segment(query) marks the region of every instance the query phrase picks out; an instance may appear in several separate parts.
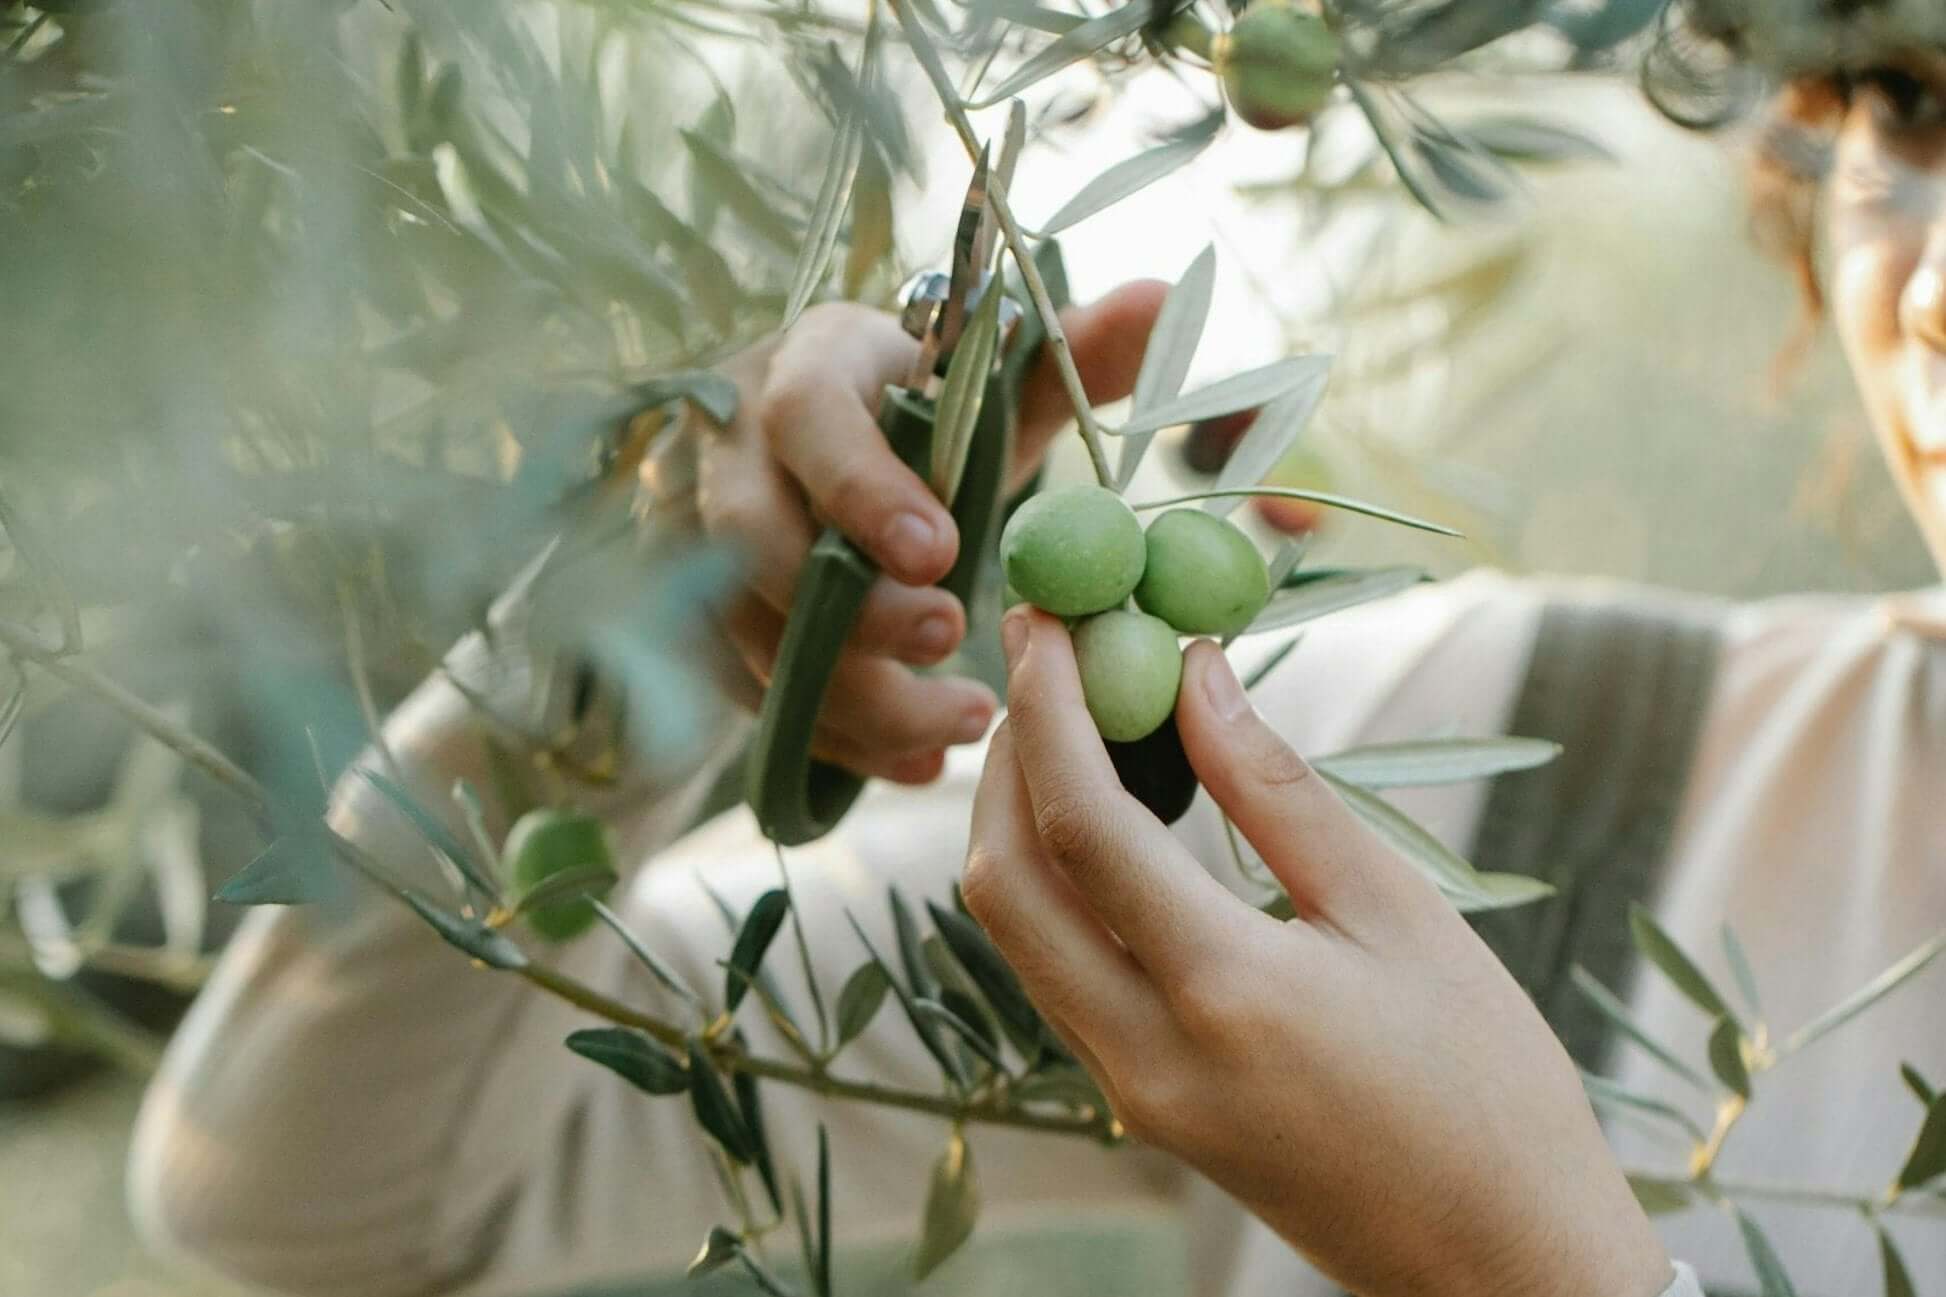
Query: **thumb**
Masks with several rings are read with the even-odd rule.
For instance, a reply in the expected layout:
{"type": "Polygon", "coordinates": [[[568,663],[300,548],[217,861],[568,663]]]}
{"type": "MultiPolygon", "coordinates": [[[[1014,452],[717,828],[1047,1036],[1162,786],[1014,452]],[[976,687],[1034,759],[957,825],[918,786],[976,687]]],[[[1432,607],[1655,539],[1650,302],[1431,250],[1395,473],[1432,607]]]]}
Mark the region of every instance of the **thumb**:
{"type": "Polygon", "coordinates": [[[1221,649],[1211,641],[1199,641],[1189,647],[1177,707],[1177,720],[1185,751],[1201,782],[1287,891],[1300,918],[1323,917],[1347,926],[1403,905],[1421,882],[1345,805],[1325,781],[1256,713],[1221,649]]]}
{"type": "MultiPolygon", "coordinates": [[[[1123,285],[1091,304],[1061,311],[1061,322],[1090,404],[1106,404],[1126,397],[1132,389],[1168,285],[1157,280],[1136,280],[1123,285]]],[[[1013,469],[1014,486],[1018,486],[1037,467],[1048,443],[1075,415],[1052,352],[1044,350],[1025,380],[1022,393],[1019,430],[1013,469]]]]}

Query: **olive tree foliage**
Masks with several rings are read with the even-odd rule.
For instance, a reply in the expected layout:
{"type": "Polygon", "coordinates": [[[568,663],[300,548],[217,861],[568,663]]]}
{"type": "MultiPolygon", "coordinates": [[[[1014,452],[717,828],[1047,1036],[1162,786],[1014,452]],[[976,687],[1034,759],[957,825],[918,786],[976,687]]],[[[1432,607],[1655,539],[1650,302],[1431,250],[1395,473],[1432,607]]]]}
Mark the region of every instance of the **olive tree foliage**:
{"type": "MultiPolygon", "coordinates": [[[[678,783],[698,760],[719,709],[697,650],[709,605],[726,590],[732,563],[636,497],[637,466],[700,423],[732,416],[737,390],[712,368],[819,298],[890,301],[918,179],[1059,132],[1079,106],[1158,68],[1180,79],[1203,107],[1066,194],[1034,196],[1037,228],[993,196],[1016,294],[1039,316],[1071,391],[1080,390],[1035,252],[1187,163],[1227,131],[1289,131],[1298,145],[1318,112],[1356,115],[1369,141],[1363,163],[1293,183],[1320,204],[1374,194],[1455,218],[1518,193],[1518,167],[1582,155],[1587,143],[1542,121],[1442,122],[1412,94],[1411,78],[1454,63],[1511,76],[1526,67],[1631,67],[1634,47],[1667,35],[1660,0],[50,0],[0,9],[0,775],[59,759],[47,721],[88,706],[142,733],[97,806],[66,814],[12,797],[0,812],[0,1033],[80,1044],[139,1070],[157,1043],[73,979],[89,967],[193,987],[202,972],[204,791],[244,808],[250,863],[223,880],[228,905],[314,903],[359,885],[388,892],[466,959],[587,1010],[565,1046],[645,1091],[644,1102],[686,1102],[717,1154],[732,1218],[703,1241],[695,1268],[740,1267],[765,1291],[831,1292],[833,1149],[797,1169],[774,1161],[760,1110],[765,1086],[804,1087],[941,1119],[942,1150],[915,1227],[922,1277],[954,1253],[977,1219],[973,1148],[980,1126],[1115,1141],[1121,1129],[957,898],[889,896],[896,944],[796,923],[782,854],[778,887],[741,914],[725,907],[724,979],[688,986],[598,898],[617,880],[599,831],[566,819],[507,842],[486,831],[477,789],[452,789],[452,806],[424,806],[386,768],[369,778],[421,831],[445,890],[428,893],[332,833],[320,816],[334,773],[373,738],[382,712],[462,634],[613,680],[629,700],[612,750],[582,755],[568,731],[476,709],[514,808],[572,804],[624,761],[678,783]],[[683,1008],[674,1018],[624,1003],[555,971],[547,939],[606,925],[583,939],[623,941],[683,1008]],[[938,1065],[937,1084],[902,1090],[846,1071],[845,1050],[863,1031],[913,1032],[938,1065]],[[529,582],[546,611],[541,644],[495,644],[487,609],[512,583],[529,582]],[[795,946],[808,978],[806,1003],[787,1003],[764,973],[779,944],[795,946]],[[856,951],[855,972],[820,987],[807,941],[842,941],[856,951]],[[162,939],[122,938],[119,920],[152,880],[162,939]],[[769,1017],[790,1048],[753,1052],[738,1022],[769,1017]],[[781,1266],[764,1248],[787,1218],[801,1238],[801,1261],[781,1266]],[[532,842],[546,838],[555,868],[525,870],[532,842]]],[[[1715,1155],[1771,1068],[1931,961],[1925,948],[1813,1024],[1774,1039],[1748,983],[1735,1010],[1645,916],[1634,935],[1646,957],[1717,1023],[1707,1060],[1683,1060],[1639,1031],[1605,988],[1585,985],[1619,1030],[1698,1087],[1710,1121],[1590,1077],[1597,1103],[1663,1124],[1692,1142],[1686,1165],[1636,1178],[1656,1210],[1717,1203],[1735,1215],[1767,1293],[1790,1291],[1756,1225],[1735,1204],[1802,1188],[1723,1181],[1715,1155]]],[[[1122,487],[1156,433],[1170,426],[1261,406],[1262,414],[1208,491],[1191,497],[1221,511],[1295,445],[1324,388],[1321,359],[1301,356],[1184,393],[1208,311],[1213,253],[1188,256],[1145,360],[1132,409],[1118,428],[1079,402],[1079,429],[1104,485],[1122,487]]],[[[1354,808],[1468,910],[1540,899],[1533,880],[1478,873],[1383,799],[1383,790],[1526,769],[1552,754],[1517,738],[1427,740],[1332,754],[1317,762],[1354,808]]],[[[1310,568],[1289,544],[1272,563],[1276,593],[1248,634],[1278,634],[1419,579],[1411,569],[1310,568]]],[[[1904,1079],[1925,1108],[1910,1158],[1885,1192],[1815,1191],[1863,1214],[1937,1211],[1946,1105],[1916,1071],[1904,1079]]],[[[1376,503],[1290,492],[1396,522],[1441,529],[1376,503]]],[[[1910,1291],[1896,1248],[1882,1231],[1888,1292],[1910,1291]]]]}

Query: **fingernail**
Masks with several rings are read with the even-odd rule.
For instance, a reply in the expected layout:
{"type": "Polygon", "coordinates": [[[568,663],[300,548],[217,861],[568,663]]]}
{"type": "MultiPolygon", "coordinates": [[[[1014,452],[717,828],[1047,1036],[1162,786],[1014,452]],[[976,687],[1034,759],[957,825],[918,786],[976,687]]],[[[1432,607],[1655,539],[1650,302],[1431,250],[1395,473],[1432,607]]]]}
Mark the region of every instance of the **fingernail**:
{"type": "Polygon", "coordinates": [[[1027,613],[1023,607],[1017,606],[1004,614],[1000,628],[1002,645],[1007,667],[1010,672],[1015,668],[1025,647],[1028,634],[1027,613]]]}
{"type": "Polygon", "coordinates": [[[896,515],[885,527],[880,537],[883,552],[896,565],[910,570],[927,568],[932,559],[940,540],[938,530],[930,521],[918,514],[909,512],[896,515]]]}
{"type": "Polygon", "coordinates": [[[936,613],[924,617],[911,634],[911,646],[914,652],[930,659],[942,657],[954,647],[956,632],[955,619],[943,613],[936,613]]]}
{"type": "Polygon", "coordinates": [[[958,725],[953,732],[952,741],[959,744],[972,743],[984,737],[992,717],[992,709],[984,703],[969,710],[963,714],[958,725]]]}
{"type": "Polygon", "coordinates": [[[1226,657],[1219,653],[1211,655],[1214,659],[1204,671],[1203,685],[1206,698],[1221,719],[1231,721],[1241,719],[1250,709],[1250,704],[1226,657]]]}

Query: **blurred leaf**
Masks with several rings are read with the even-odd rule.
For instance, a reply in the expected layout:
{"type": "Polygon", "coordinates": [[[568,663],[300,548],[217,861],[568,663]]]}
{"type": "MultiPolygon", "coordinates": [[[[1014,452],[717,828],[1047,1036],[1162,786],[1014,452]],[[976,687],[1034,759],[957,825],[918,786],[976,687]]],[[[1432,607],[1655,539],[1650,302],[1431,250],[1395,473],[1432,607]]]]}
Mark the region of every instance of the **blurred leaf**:
{"type": "Polygon", "coordinates": [[[19,504],[0,492],[0,528],[25,568],[36,589],[61,626],[60,648],[65,652],[79,652],[83,646],[80,612],[57,550],[46,541],[40,522],[30,523],[19,504]]]}
{"type": "Polygon", "coordinates": [[[596,915],[621,938],[623,942],[659,983],[697,1010],[702,1010],[701,997],[683,981],[677,973],[633,934],[617,914],[600,899],[590,899],[596,915]]]}
{"type": "Polygon", "coordinates": [[[1300,355],[1238,374],[1167,401],[1109,431],[1120,436],[1153,431],[1255,408],[1320,383],[1329,369],[1330,357],[1300,355]]]}
{"type": "Polygon", "coordinates": [[[1186,165],[1209,147],[1223,124],[1224,114],[1216,112],[1206,116],[1182,136],[1117,162],[1083,187],[1039,228],[1041,237],[1051,237],[1129,197],[1186,165]]]}
{"type": "Polygon", "coordinates": [[[688,1047],[688,1069],[693,1110],[699,1125],[719,1144],[727,1156],[738,1164],[749,1165],[754,1155],[752,1136],[731,1100],[705,1051],[697,1041],[691,1040],[688,1047]]]}
{"type": "Polygon", "coordinates": [[[374,787],[404,815],[430,847],[450,864],[467,882],[485,897],[497,897],[497,890],[462,843],[453,835],[443,822],[422,807],[412,794],[388,777],[372,769],[361,767],[356,772],[374,787]]]}
{"type": "Polygon", "coordinates": [[[1731,1207],[1759,1283],[1762,1297],[1796,1297],[1796,1290],[1769,1240],[1751,1217],[1739,1208],[1731,1207]]]}
{"type": "Polygon", "coordinates": [[[844,107],[790,282],[780,328],[789,328],[823,285],[850,202],[864,145],[865,126],[862,82],[869,77],[877,45],[869,41],[861,53],[861,75],[855,82],[834,52],[826,69],[828,85],[844,87],[856,98],[844,107]]]}
{"type": "Polygon", "coordinates": [[[1424,173],[1438,183],[1452,196],[1465,201],[1486,205],[1497,204],[1513,192],[1512,178],[1503,165],[1484,151],[1469,148],[1465,142],[1444,131],[1413,127],[1408,141],[1414,154],[1425,165],[1424,173]]]}
{"type": "Polygon", "coordinates": [[[1717,1019],[1708,1041],[1708,1055],[1712,1070],[1718,1079],[1733,1092],[1747,1100],[1750,1096],[1750,1080],[1742,1055],[1742,1034],[1735,1020],[1727,1016],[1717,1019]]]}
{"type": "Polygon", "coordinates": [[[1283,629],[1352,607],[1399,593],[1422,582],[1426,576],[1421,569],[1409,567],[1390,567],[1335,574],[1325,578],[1274,592],[1264,609],[1243,633],[1254,634],[1283,629]]]}
{"type": "Polygon", "coordinates": [[[897,886],[888,887],[888,901],[907,983],[915,996],[931,997],[936,994],[938,984],[924,958],[921,935],[911,910],[897,886]]]}
{"type": "Polygon", "coordinates": [[[314,836],[299,833],[283,836],[270,843],[258,856],[222,884],[214,894],[214,900],[229,905],[302,904],[331,899],[343,890],[321,842],[314,836]]]}
{"type": "Polygon", "coordinates": [[[921,1233],[914,1265],[914,1280],[923,1281],[969,1238],[977,1220],[980,1202],[969,1149],[962,1132],[956,1128],[951,1135],[948,1146],[933,1167],[923,1214],[921,1233]]]}
{"type": "Polygon", "coordinates": [[[889,174],[875,150],[864,150],[860,157],[851,192],[851,226],[848,251],[841,290],[847,299],[857,300],[863,292],[872,270],[895,252],[894,213],[889,174]]]}
{"type": "Polygon", "coordinates": [[[1005,1071],[1004,1066],[994,1042],[973,1024],[940,1001],[923,997],[915,997],[914,1004],[921,1016],[946,1028],[963,1041],[971,1050],[996,1071],[1005,1071]]]}
{"type": "Polygon", "coordinates": [[[1000,326],[1000,308],[1004,295],[996,281],[987,291],[953,351],[937,404],[930,470],[932,490],[950,508],[956,498],[991,379],[1000,326]]]}
{"type": "Polygon", "coordinates": [[[1577,130],[1550,122],[1520,117],[1497,117],[1466,121],[1460,129],[1473,143],[1500,158],[1511,161],[1544,164],[1580,160],[1615,161],[1615,155],[1605,144],[1577,130]]]}
{"type": "Polygon", "coordinates": [[[1279,646],[1270,656],[1251,670],[1242,682],[1246,692],[1253,690],[1272,674],[1289,656],[1304,639],[1301,633],[1279,646]]]}
{"type": "Polygon", "coordinates": [[[410,890],[404,890],[399,894],[441,938],[489,967],[510,971],[525,967],[528,961],[524,953],[511,940],[476,920],[456,916],[433,905],[410,890]]]}
{"type": "Polygon", "coordinates": [[[831,1224],[832,1192],[828,1132],[821,1121],[818,1128],[818,1209],[817,1232],[818,1265],[813,1277],[816,1290],[820,1297],[830,1297],[832,1292],[831,1263],[833,1241],[831,1224]]]}
{"type": "Polygon", "coordinates": [[[751,163],[730,153],[720,142],[696,130],[686,129],[678,131],[689,152],[701,188],[706,188],[725,204],[752,232],[786,253],[794,253],[799,249],[800,233],[795,222],[776,209],[771,202],[750,180],[751,163]]]}
{"type": "MultiPolygon", "coordinates": [[[[942,1068],[949,1080],[958,1088],[965,1089],[969,1079],[961,1062],[945,1045],[935,1026],[916,1009],[913,994],[895,977],[854,915],[847,911],[847,918],[857,936],[881,971],[889,988],[898,999],[912,1029],[942,1068]]],[[[898,914],[902,908],[903,902],[895,900],[893,913],[898,914]]],[[[915,950],[910,958],[917,960],[920,954],[915,950]]],[[[930,989],[930,978],[927,974],[927,981],[930,989]]]]}
{"type": "Polygon", "coordinates": [[[753,1160],[774,1211],[782,1216],[783,1206],[779,1186],[765,1127],[757,1078],[749,1073],[739,1071],[731,1078],[737,1105],[746,1129],[750,1134],[753,1160]]]}
{"type": "Polygon", "coordinates": [[[487,827],[485,809],[475,789],[463,778],[455,782],[451,795],[454,804],[458,806],[476,850],[498,883],[503,880],[497,846],[487,827]]]}
{"type": "Polygon", "coordinates": [[[1545,740],[1507,736],[1484,738],[1446,738],[1360,746],[1315,759],[1314,766],[1368,789],[1423,786],[1475,780],[1538,767],[1557,758],[1561,745],[1545,740]]]}
{"type": "Polygon", "coordinates": [[[541,879],[530,889],[509,898],[509,907],[515,915],[524,915],[549,906],[604,894],[619,881],[619,876],[611,867],[600,864],[589,864],[569,868],[541,879]]]}
{"type": "Polygon", "coordinates": [[[788,898],[782,889],[772,889],[760,895],[742,922],[729,959],[729,974],[726,978],[725,995],[725,1012],[733,1014],[747,991],[789,910],[788,898]]]}
{"type": "Polygon", "coordinates": [[[1571,978],[1574,985],[1614,1027],[1636,1043],[1671,1072],[1699,1089],[1707,1091],[1710,1087],[1702,1075],[1678,1057],[1637,1023],[1623,1002],[1598,981],[1583,966],[1577,965],[1571,971],[1571,978]]]}
{"type": "Polygon", "coordinates": [[[690,370],[661,376],[631,388],[631,395],[644,409],[683,399],[700,409],[719,425],[726,427],[734,421],[739,403],[739,391],[733,382],[719,374],[704,370],[690,370]]]}
{"type": "Polygon", "coordinates": [[[1346,496],[1306,489],[1258,486],[1198,491],[1160,501],[1132,505],[1138,512],[1153,509],[1197,502],[1219,496],[1251,497],[1256,496],[1303,500],[1448,537],[1460,537],[1461,533],[1447,526],[1346,496]]]}
{"type": "Polygon", "coordinates": [[[1846,1023],[1924,969],[1946,948],[1946,932],[1919,946],[1850,996],[1792,1034],[1781,1047],[1781,1053],[1788,1054],[1804,1047],[1846,1023]]]}
{"type": "Polygon", "coordinates": [[[1014,973],[977,923],[965,915],[928,902],[928,911],[942,940],[1017,1041],[1042,1041],[1048,1036],[1045,1027],[1014,973]]]}
{"type": "Polygon", "coordinates": [[[1464,913],[1513,907],[1551,896],[1555,889],[1541,880],[1522,875],[1480,873],[1412,819],[1376,795],[1332,775],[1319,772],[1353,810],[1382,839],[1436,885],[1464,913]]]}
{"type": "Polygon", "coordinates": [[[1156,15],[1156,0],[1131,0],[1127,4],[1102,16],[1085,21],[1059,37],[1025,62],[982,98],[966,105],[969,109],[980,110],[997,105],[1053,74],[1138,31],[1156,15]]]}
{"type": "Polygon", "coordinates": [[[1687,1189],[1665,1180],[1654,1180],[1636,1176],[1629,1176],[1630,1188],[1646,1214],[1653,1216],[1673,1213],[1686,1209],[1692,1200],[1687,1189]]]}
{"type": "MultiPolygon", "coordinates": [[[[1257,486],[1278,463],[1282,462],[1301,432],[1308,424],[1324,394],[1329,375],[1328,360],[1309,379],[1293,391],[1269,403],[1259,413],[1220,470],[1212,489],[1219,492],[1257,486]]],[[[1215,495],[1202,504],[1204,510],[1222,517],[1233,511],[1244,497],[1215,495]]]]}
{"type": "MultiPolygon", "coordinates": [[[[1198,254],[1166,296],[1147,341],[1132,395],[1131,414],[1138,417],[1175,400],[1189,371],[1206,324],[1214,287],[1215,251],[1213,243],[1198,254]]],[[[1127,489],[1156,433],[1125,434],[1117,470],[1117,489],[1127,489]]]]}
{"type": "Polygon", "coordinates": [[[1946,1096],[1937,1096],[1929,1106],[1919,1131],[1896,1180],[1897,1187],[1903,1190],[1923,1184],[1946,1172],[1946,1096]]]}
{"type": "Polygon", "coordinates": [[[617,1027],[577,1030],[568,1036],[565,1043],[570,1050],[610,1069],[640,1089],[652,1095],[670,1095],[686,1092],[689,1087],[689,1074],[682,1062],[658,1042],[641,1032],[617,1027]]]}
{"type": "Polygon", "coordinates": [[[1711,1018],[1734,1018],[1734,1014],[1707,978],[1667,934],[1648,909],[1638,902],[1631,905],[1630,924],[1632,939],[1639,953],[1657,967],[1683,995],[1711,1018]]]}
{"type": "Polygon", "coordinates": [[[1883,1297],[1916,1297],[1916,1290],[1903,1257],[1895,1242],[1882,1223],[1876,1229],[1880,1252],[1883,1281],[1883,1297]]]}
{"type": "Polygon", "coordinates": [[[877,1013],[890,986],[889,977],[876,960],[859,966],[847,979],[840,993],[837,1008],[837,1036],[839,1047],[847,1044],[863,1032],[877,1013]]]}
{"type": "Polygon", "coordinates": [[[710,1229],[702,1247],[687,1268],[685,1278],[693,1280],[713,1272],[738,1259],[743,1253],[743,1244],[740,1237],[718,1225],[710,1229]]]}
{"type": "Polygon", "coordinates": [[[1762,1014],[1761,1002],[1755,978],[1741,943],[1728,923],[1721,926],[1720,935],[1726,958],[1742,999],[1754,1017],[1761,1019],[1762,1014]]]}
{"type": "Polygon", "coordinates": [[[1911,1062],[1902,1062],[1900,1066],[1901,1078],[1922,1105],[1930,1107],[1938,1093],[1911,1062]]]}
{"type": "Polygon", "coordinates": [[[1609,1079],[1583,1071],[1582,1078],[1584,1089],[1597,1106],[1606,1105],[1620,1107],[1658,1118],[1681,1130],[1697,1144],[1705,1143],[1707,1136],[1701,1127],[1686,1114],[1672,1104],[1628,1089],[1609,1079]]]}

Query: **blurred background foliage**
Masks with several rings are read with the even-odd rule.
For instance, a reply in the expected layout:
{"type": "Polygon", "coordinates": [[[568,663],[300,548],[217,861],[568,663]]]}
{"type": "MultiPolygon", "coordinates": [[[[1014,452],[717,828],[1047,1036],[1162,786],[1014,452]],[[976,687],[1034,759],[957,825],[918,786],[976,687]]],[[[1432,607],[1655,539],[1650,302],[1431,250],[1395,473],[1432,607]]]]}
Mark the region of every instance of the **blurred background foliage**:
{"type": "MultiPolygon", "coordinates": [[[[883,303],[909,268],[937,260],[965,170],[903,59],[880,82],[855,75],[863,9],[688,3],[389,4],[171,0],[118,6],[66,0],[0,13],[0,488],[9,546],[0,550],[0,619],[47,634],[71,622],[91,664],[176,712],[300,805],[318,805],[325,781],[364,740],[356,660],[377,708],[401,696],[632,447],[654,378],[710,363],[771,329],[783,305],[837,122],[857,105],[870,123],[834,288],[883,303]]],[[[1309,346],[1339,355],[1330,397],[1283,476],[1454,521],[1472,538],[1461,548],[1338,516],[1323,523],[1318,554],[1601,574],[1736,595],[1917,585],[1928,571],[1877,463],[1828,338],[1779,383],[1771,361],[1790,335],[1795,289],[1745,245],[1734,139],[1687,136],[1653,113],[1610,61],[1517,36],[1423,85],[1424,103],[1499,140],[1524,164],[1439,220],[1410,200],[1356,105],[1342,98],[1307,132],[1225,132],[1181,170],[1063,236],[1078,296],[1142,273],[1171,279],[1214,237],[1222,266],[1200,380],[1309,346]]],[[[137,1254],[119,1219],[122,1144],[139,1076],[230,920],[201,899],[257,849],[256,831],[231,802],[37,672],[18,695],[16,740],[0,749],[0,1042],[75,1046],[67,1055],[0,1050],[0,1088],[27,1091],[101,1056],[121,1066],[53,1102],[0,1104],[0,1292],[198,1296],[137,1254]]],[[[1184,69],[1107,56],[1038,86],[1014,206],[1031,226],[1111,162],[1204,121],[1216,95],[1184,69]]],[[[632,540],[615,546],[615,572],[649,595],[589,611],[581,635],[628,618],[645,652],[626,669],[662,690],[682,665],[663,632],[694,591],[651,597],[682,564],[632,540]]],[[[1175,453],[1144,466],[1156,480],[1187,473],[1175,453]]],[[[1654,4],[1571,7],[1573,12],[1652,13],[1654,4]]],[[[0,703],[17,696],[0,660],[0,703]]]]}

